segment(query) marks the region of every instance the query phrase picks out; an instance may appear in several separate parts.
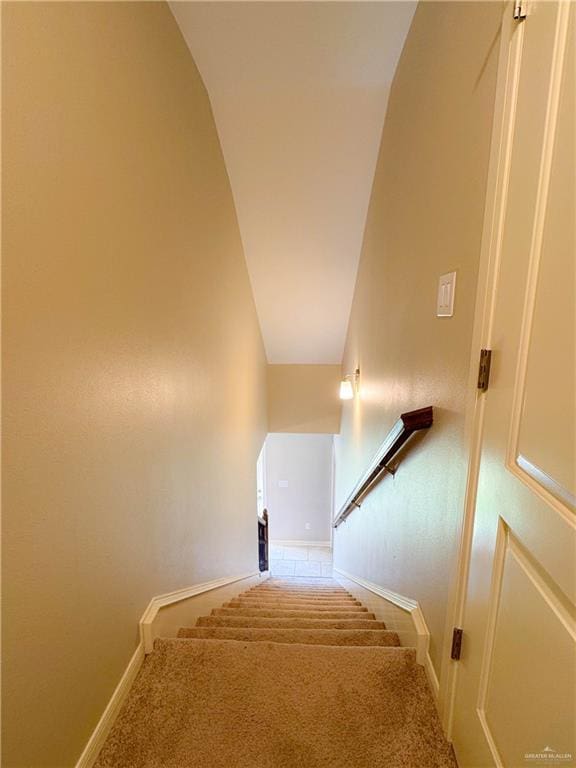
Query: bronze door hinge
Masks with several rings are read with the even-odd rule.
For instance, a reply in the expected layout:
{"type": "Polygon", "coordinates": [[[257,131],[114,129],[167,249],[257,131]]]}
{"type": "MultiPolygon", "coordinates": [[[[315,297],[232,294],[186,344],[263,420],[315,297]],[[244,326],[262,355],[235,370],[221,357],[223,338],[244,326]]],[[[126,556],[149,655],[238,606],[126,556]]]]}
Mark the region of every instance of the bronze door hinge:
{"type": "Polygon", "coordinates": [[[480,356],[477,387],[482,392],[487,391],[489,385],[491,358],[492,351],[488,349],[482,349],[480,352],[480,356]]]}
{"type": "Polygon", "coordinates": [[[522,21],[526,19],[527,15],[526,0],[515,0],[514,4],[513,17],[515,20],[522,21]]]}
{"type": "Polygon", "coordinates": [[[463,631],[461,628],[454,628],[453,631],[451,653],[451,660],[460,660],[461,654],[463,631]]]}

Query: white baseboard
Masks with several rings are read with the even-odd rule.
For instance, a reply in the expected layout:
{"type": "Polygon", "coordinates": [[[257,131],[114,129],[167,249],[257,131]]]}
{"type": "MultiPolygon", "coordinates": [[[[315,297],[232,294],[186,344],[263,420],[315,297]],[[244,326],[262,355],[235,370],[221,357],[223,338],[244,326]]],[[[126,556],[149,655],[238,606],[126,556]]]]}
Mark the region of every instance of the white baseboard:
{"type": "Polygon", "coordinates": [[[199,595],[249,579],[265,579],[269,578],[269,572],[261,573],[257,571],[238,576],[219,579],[199,584],[152,598],[139,622],[140,634],[140,641],[88,742],[76,764],[75,768],[91,768],[100,752],[125,699],[144,660],[146,654],[152,651],[155,637],[154,624],[159,612],[163,608],[199,595]]]}
{"type": "Polygon", "coordinates": [[[430,637],[430,633],[420,606],[417,602],[415,609],[410,612],[419,639],[422,638],[421,659],[423,659],[419,662],[423,664],[429,684],[436,702],[438,704],[440,687],[438,677],[429,653],[430,637]]]}
{"type": "Polygon", "coordinates": [[[227,577],[195,585],[158,596],[152,598],[139,623],[141,640],[146,654],[153,652],[154,635],[153,628],[158,612],[161,608],[222,587],[253,577],[261,575],[256,571],[233,577],[227,577]]]}
{"type": "Polygon", "coordinates": [[[365,589],[406,612],[411,618],[416,639],[416,651],[417,661],[424,667],[432,692],[437,702],[439,694],[439,681],[429,654],[430,633],[420,606],[417,601],[399,594],[334,567],[334,577],[337,581],[339,575],[365,589]]]}
{"type": "Polygon", "coordinates": [[[312,541],[290,540],[270,540],[270,545],[279,546],[287,546],[310,547],[316,547],[331,548],[331,541],[312,541]]]}
{"type": "Polygon", "coordinates": [[[143,645],[141,641],[137,647],[107,705],[86,746],[76,764],[75,768],[91,768],[95,761],[109,733],[123,703],[145,658],[143,645]]]}

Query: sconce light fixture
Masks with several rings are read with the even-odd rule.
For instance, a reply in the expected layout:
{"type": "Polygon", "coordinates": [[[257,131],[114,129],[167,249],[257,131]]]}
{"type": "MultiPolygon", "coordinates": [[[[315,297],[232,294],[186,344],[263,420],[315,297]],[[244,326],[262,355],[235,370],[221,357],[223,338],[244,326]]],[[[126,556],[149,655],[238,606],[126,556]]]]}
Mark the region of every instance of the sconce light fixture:
{"type": "Polygon", "coordinates": [[[341,400],[351,400],[357,392],[360,371],[358,367],[354,373],[345,375],[340,383],[340,387],[339,396],[341,400]]]}

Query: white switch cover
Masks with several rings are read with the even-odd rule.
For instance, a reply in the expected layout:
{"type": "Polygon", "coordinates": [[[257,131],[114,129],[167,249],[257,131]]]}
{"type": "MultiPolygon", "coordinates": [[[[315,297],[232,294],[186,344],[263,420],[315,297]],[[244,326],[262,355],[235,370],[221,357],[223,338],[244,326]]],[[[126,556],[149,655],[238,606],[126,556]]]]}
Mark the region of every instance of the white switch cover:
{"type": "Polygon", "coordinates": [[[305,523],[305,528],[306,530],[310,530],[311,528],[311,524],[309,523],[305,523]]]}
{"type": "Polygon", "coordinates": [[[289,484],[287,480],[279,480],[278,483],[278,487],[283,488],[287,488],[289,484]]]}
{"type": "Polygon", "coordinates": [[[437,317],[449,317],[453,316],[455,290],[456,276],[456,272],[452,272],[443,275],[439,278],[437,306],[437,317]]]}

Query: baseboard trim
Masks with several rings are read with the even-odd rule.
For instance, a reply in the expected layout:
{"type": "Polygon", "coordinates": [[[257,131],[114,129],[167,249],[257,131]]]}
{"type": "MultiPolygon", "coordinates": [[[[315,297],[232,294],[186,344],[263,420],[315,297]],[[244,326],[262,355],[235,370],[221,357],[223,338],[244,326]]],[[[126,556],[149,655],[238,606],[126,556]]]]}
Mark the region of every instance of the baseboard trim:
{"type": "Polygon", "coordinates": [[[281,546],[291,546],[312,547],[316,547],[331,548],[331,541],[312,541],[290,540],[270,540],[270,545],[281,546]]]}
{"type": "Polygon", "coordinates": [[[433,694],[437,702],[439,695],[439,680],[429,655],[430,633],[420,606],[416,600],[399,594],[356,576],[334,566],[333,573],[338,574],[395,605],[410,614],[417,637],[417,645],[416,649],[418,661],[424,668],[433,694]]]}
{"type": "Polygon", "coordinates": [[[152,598],[141,619],[139,625],[141,642],[143,646],[145,654],[153,652],[153,644],[152,625],[160,609],[164,607],[212,590],[235,583],[236,582],[259,575],[265,576],[258,571],[253,571],[242,575],[214,580],[160,595],[152,598]]]}
{"type": "Polygon", "coordinates": [[[140,641],[105,709],[86,746],[76,764],[75,768],[91,768],[100,752],[124,701],[147,654],[153,650],[153,642],[152,625],[160,609],[164,607],[203,593],[253,577],[258,576],[264,579],[269,576],[269,572],[253,571],[243,575],[214,580],[153,597],[139,622],[140,636],[140,641]]]}
{"type": "Polygon", "coordinates": [[[137,647],[106,707],[87,744],[76,764],[75,768],[91,768],[95,761],[109,733],[123,703],[145,658],[144,648],[141,641],[137,647]]]}

